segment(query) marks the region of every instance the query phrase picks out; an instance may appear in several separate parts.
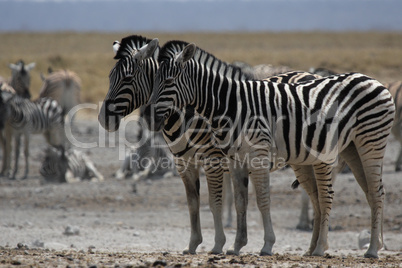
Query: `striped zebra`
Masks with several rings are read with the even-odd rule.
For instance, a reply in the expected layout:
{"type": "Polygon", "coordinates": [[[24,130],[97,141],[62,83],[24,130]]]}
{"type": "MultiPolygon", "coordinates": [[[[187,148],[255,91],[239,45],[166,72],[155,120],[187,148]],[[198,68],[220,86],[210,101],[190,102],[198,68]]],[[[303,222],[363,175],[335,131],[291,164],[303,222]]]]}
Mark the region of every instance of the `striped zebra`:
{"type": "Polygon", "coordinates": [[[55,146],[64,146],[64,123],[61,108],[56,101],[49,98],[42,98],[34,102],[9,92],[1,91],[2,100],[6,99],[7,118],[5,123],[4,132],[5,143],[3,165],[1,173],[3,176],[7,176],[11,179],[15,179],[15,176],[18,170],[18,165],[21,137],[23,134],[25,138],[25,146],[24,150],[25,158],[25,171],[23,179],[27,177],[29,169],[29,135],[42,133],[45,137],[48,143],[55,146]],[[11,174],[11,148],[13,138],[15,142],[15,153],[14,170],[11,174]]]}
{"type": "Polygon", "coordinates": [[[45,151],[45,156],[41,164],[40,173],[47,182],[69,183],[87,180],[98,182],[103,181],[104,179],[103,175],[98,171],[94,164],[88,156],[82,152],[72,148],[65,151],[63,147],[58,147],[48,146],[45,151]]]}
{"type": "MultiPolygon", "coordinates": [[[[57,101],[63,110],[63,114],[66,116],[71,109],[76,105],[80,104],[81,80],[77,74],[69,70],[62,70],[58,71],[52,72],[46,77],[42,77],[43,81],[43,84],[39,94],[39,98],[47,97],[51,98],[57,101]]],[[[71,122],[72,119],[71,116],[67,116],[67,119],[71,122]]]]}
{"type": "Polygon", "coordinates": [[[396,81],[385,85],[389,90],[394,99],[396,108],[396,112],[395,119],[393,127],[391,131],[392,133],[399,142],[401,146],[400,145],[400,150],[397,158],[395,164],[395,171],[401,171],[402,161],[402,81],[396,81]]]}
{"type": "MultiPolygon", "coordinates": [[[[202,239],[199,215],[199,169],[202,165],[206,173],[208,185],[210,192],[210,206],[214,215],[215,227],[215,245],[211,252],[220,254],[226,239],[223,232],[221,215],[222,197],[222,175],[227,183],[230,179],[223,175],[224,171],[218,164],[223,156],[221,151],[214,146],[208,133],[196,135],[191,130],[209,126],[202,120],[196,122],[192,120],[194,112],[189,110],[184,117],[184,122],[172,117],[164,129],[164,137],[168,144],[170,149],[175,157],[176,165],[185,185],[190,214],[191,234],[189,245],[183,252],[188,253],[195,253],[197,246],[201,243],[202,239]],[[189,130],[184,133],[180,131],[188,122],[192,123],[189,130]],[[201,143],[202,146],[193,146],[201,143]],[[214,173],[215,169],[219,172],[214,173]]],[[[116,41],[114,47],[116,53],[115,57],[118,61],[110,73],[110,87],[99,114],[99,122],[106,130],[113,131],[118,129],[122,118],[147,102],[151,93],[154,78],[158,65],[156,58],[159,48],[156,48],[154,54],[144,51],[151,40],[138,36],[131,36],[123,39],[121,43],[116,41]],[[148,57],[144,57],[144,53],[148,53],[148,57]]],[[[286,74],[279,78],[270,78],[294,83],[297,76],[299,80],[307,80],[317,78],[317,76],[307,75],[295,72],[286,74]]]]}
{"type": "Polygon", "coordinates": [[[272,247],[275,241],[270,215],[269,174],[268,167],[273,165],[273,170],[283,161],[292,166],[298,181],[310,196],[315,211],[313,233],[309,249],[306,254],[322,256],[327,248],[328,220],[334,193],[332,187],[332,172],[339,154],[351,168],[359,184],[365,193],[372,213],[370,246],[364,257],[378,258],[378,251],[383,245],[382,233],[384,192],[382,181],[382,164],[388,137],[394,120],[395,108],[392,97],[387,89],[376,80],[358,73],[345,74],[294,84],[275,83],[255,80],[242,80],[239,71],[191,43],[172,57],[168,51],[177,45],[178,41],[173,41],[165,44],[161,49],[160,56],[161,61],[150,100],[143,116],[152,130],[157,131],[162,129],[176,110],[191,107],[209,122],[214,137],[223,152],[230,160],[229,167],[231,172],[243,178],[233,180],[235,192],[238,228],[234,245],[229,251],[236,254],[247,242],[246,216],[247,198],[240,190],[249,176],[255,187],[258,206],[262,214],[264,229],[264,245],[260,254],[272,254],[272,247]]]}
{"type": "Polygon", "coordinates": [[[34,68],[36,64],[33,62],[27,65],[25,65],[24,61],[20,60],[15,64],[13,63],[9,64],[9,68],[12,70],[12,74],[10,82],[10,86],[14,89],[19,96],[30,99],[31,98],[31,94],[29,89],[30,87],[30,71],[34,68]]]}

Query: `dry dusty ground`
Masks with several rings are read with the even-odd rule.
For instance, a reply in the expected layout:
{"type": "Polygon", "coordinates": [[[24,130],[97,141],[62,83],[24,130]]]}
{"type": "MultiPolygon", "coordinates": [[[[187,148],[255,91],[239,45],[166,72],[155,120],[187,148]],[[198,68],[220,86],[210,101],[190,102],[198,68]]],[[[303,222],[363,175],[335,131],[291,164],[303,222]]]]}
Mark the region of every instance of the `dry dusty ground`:
{"type": "MultiPolygon", "coordinates": [[[[30,177],[23,181],[9,181],[3,178],[0,181],[0,266],[68,267],[110,267],[159,266],[181,267],[198,266],[220,267],[224,266],[253,267],[257,266],[288,267],[402,267],[402,173],[394,173],[393,163],[399,146],[392,137],[387,150],[383,181],[387,192],[384,216],[384,241],[387,249],[380,251],[380,260],[362,259],[365,250],[358,249],[358,233],[370,227],[370,211],[364,196],[351,174],[341,174],[335,185],[335,200],[331,216],[331,224],[334,230],[329,233],[330,248],[324,257],[302,257],[304,251],[308,248],[311,232],[296,231],[300,202],[300,190],[292,190],[290,186],[294,178],[291,169],[272,173],[272,218],[277,239],[274,249],[274,257],[261,257],[257,255],[263,244],[263,232],[259,213],[255,203],[254,193],[250,191],[248,219],[249,243],[243,248],[241,256],[213,255],[206,254],[212,247],[214,234],[212,217],[209,211],[206,184],[203,178],[201,187],[202,197],[201,219],[204,241],[199,247],[197,255],[183,256],[180,251],[186,246],[190,234],[188,213],[183,185],[179,177],[140,182],[135,193],[130,180],[118,181],[111,174],[120,166],[118,145],[113,147],[124,135],[106,136],[113,148],[105,148],[99,136],[99,129],[96,120],[78,120],[78,132],[74,132],[77,140],[81,142],[95,142],[101,145],[91,149],[85,149],[107,179],[102,183],[84,182],[60,185],[44,183],[38,173],[41,151],[45,148],[42,136],[35,136],[31,146],[30,177]]],[[[235,228],[227,228],[225,250],[234,242],[235,228]]],[[[127,139],[132,138],[132,133],[127,132],[127,139]]]]}

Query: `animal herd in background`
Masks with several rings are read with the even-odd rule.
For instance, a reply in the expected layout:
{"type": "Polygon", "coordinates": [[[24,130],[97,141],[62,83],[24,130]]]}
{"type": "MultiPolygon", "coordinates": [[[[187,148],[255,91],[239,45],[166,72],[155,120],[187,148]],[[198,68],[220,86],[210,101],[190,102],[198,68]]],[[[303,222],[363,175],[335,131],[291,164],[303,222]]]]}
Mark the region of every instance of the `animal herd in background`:
{"type": "Polygon", "coordinates": [[[0,79],[0,100],[2,113],[0,119],[1,133],[0,137],[3,151],[3,162],[1,175],[14,180],[19,169],[19,161],[21,136],[24,137],[25,170],[22,180],[28,176],[29,168],[29,135],[34,134],[43,134],[49,147],[45,152],[45,157],[42,162],[41,175],[46,179],[55,182],[73,181],[69,178],[73,173],[75,180],[84,179],[91,174],[98,180],[103,180],[103,176],[97,172],[92,162],[81,153],[72,148],[65,136],[65,117],[70,109],[79,103],[79,98],[81,87],[81,81],[75,73],[65,70],[50,73],[45,79],[38,98],[32,102],[30,90],[30,71],[35,67],[35,63],[26,64],[22,60],[8,66],[12,69],[12,75],[9,83],[4,79],[0,79]],[[13,171],[11,163],[12,145],[14,140],[14,159],[13,171]],[[56,166],[59,167],[57,176],[52,176],[56,166]],[[83,172],[83,166],[92,172],[83,172]]]}
{"type": "MultiPolygon", "coordinates": [[[[173,90],[157,92],[158,94],[173,93],[174,97],[168,95],[162,100],[186,101],[188,97],[196,95],[200,98],[200,92],[177,91],[178,84],[194,86],[201,82],[205,84],[198,89],[204,90],[209,80],[228,87],[232,80],[237,81],[231,86],[263,84],[264,82],[248,82],[245,74],[233,67],[221,62],[211,55],[206,53],[201,56],[203,63],[191,61],[191,64],[186,64],[198,50],[194,46],[184,49],[183,42],[171,42],[164,46],[160,53],[156,40],[149,40],[135,35],[114,43],[117,63],[110,73],[110,86],[99,115],[99,123],[109,131],[117,131],[121,119],[136,109],[147,103],[151,94],[156,95],[152,101],[156,101],[161,96],[155,93],[159,86],[173,88],[173,90]],[[197,82],[191,81],[198,66],[207,77],[222,67],[220,77],[194,78],[197,82]],[[168,67],[162,70],[158,69],[158,62],[165,62],[168,67]],[[181,73],[189,70],[191,71],[182,77],[181,73]],[[161,84],[154,85],[154,80],[161,84]],[[168,66],[173,61],[174,65],[168,66]]],[[[373,186],[378,182],[373,176],[381,176],[381,169],[371,173],[367,169],[375,169],[364,161],[355,161],[353,156],[357,156],[364,149],[370,156],[368,163],[374,158],[382,160],[387,136],[391,128],[394,114],[392,98],[387,90],[375,80],[359,74],[333,76],[327,79],[313,80],[298,85],[306,90],[327,84],[322,92],[336,90],[331,86],[338,81],[346,80],[351,82],[340,82],[343,99],[353,88],[353,93],[348,104],[355,105],[353,96],[361,98],[360,93],[366,86],[376,94],[381,94],[384,103],[376,103],[376,97],[371,96],[365,100],[372,103],[380,113],[374,115],[372,124],[384,135],[378,138],[377,144],[369,140],[363,141],[370,135],[379,135],[370,130],[370,124],[359,123],[359,131],[353,124],[347,126],[357,133],[352,137],[345,136],[345,140],[338,141],[343,150],[347,149],[342,155],[346,162],[350,165],[367,197],[373,212],[372,237],[369,249],[365,255],[367,257],[377,257],[377,251],[382,247],[382,185],[373,186]],[[371,134],[362,136],[365,128],[371,134]],[[379,194],[375,193],[374,187],[378,187],[379,194]],[[374,155],[370,150],[374,148],[374,155]]],[[[165,116],[155,122],[154,129],[163,128],[164,137],[176,159],[176,165],[185,185],[192,227],[189,245],[183,252],[194,253],[202,239],[199,221],[199,172],[197,165],[186,163],[194,160],[194,148],[188,146],[189,140],[176,141],[184,134],[177,131],[183,123],[172,108],[179,103],[169,102],[165,111],[160,111],[147,118],[151,127],[155,116],[165,116]]],[[[297,174],[298,183],[304,183],[315,206],[315,220],[313,236],[308,255],[322,255],[327,247],[326,239],[328,228],[329,205],[332,200],[332,179],[322,178],[315,180],[313,170],[308,170],[301,166],[292,166],[297,174]],[[321,195],[326,191],[329,196],[317,196],[317,186],[321,195]]],[[[210,199],[210,207],[214,216],[215,230],[215,245],[211,252],[220,253],[225,242],[220,215],[222,202],[223,169],[210,164],[204,167],[207,179],[210,199]]],[[[266,243],[260,254],[271,254],[271,249],[275,239],[270,221],[269,210],[269,181],[258,179],[259,187],[255,187],[260,208],[263,213],[266,243]]],[[[235,195],[236,203],[242,203],[243,209],[238,210],[238,231],[235,244],[227,253],[238,254],[240,249],[247,241],[244,217],[247,200],[247,192],[242,187],[247,189],[247,185],[243,180],[249,176],[245,172],[236,183],[237,191],[235,195]]],[[[204,121],[196,119],[187,125],[185,131],[193,129],[208,128],[204,121]]],[[[330,171],[322,173],[331,176],[332,164],[324,162],[315,167],[315,175],[323,175],[319,172],[320,168],[330,171]]],[[[213,103],[198,111],[208,119],[208,111],[215,109],[225,109],[225,105],[215,108],[213,103]]],[[[198,141],[197,145],[209,145],[208,141],[202,139],[209,134],[203,131],[202,135],[192,135],[193,139],[198,141]]],[[[182,111],[182,120],[193,119],[197,115],[186,107],[182,111]]],[[[326,146],[325,137],[317,137],[319,152],[323,153],[321,147],[326,146]]],[[[363,109],[358,116],[369,122],[368,110],[363,109]]],[[[220,157],[219,152],[212,149],[214,155],[204,155],[205,158],[220,157]]],[[[222,94],[220,101],[228,105],[229,98],[222,94]]],[[[255,101],[238,107],[252,107],[261,100],[255,101]]],[[[203,98],[193,100],[197,104],[205,102],[203,98]]],[[[228,137],[226,133],[220,133],[219,138],[228,137]]],[[[289,85],[281,84],[287,92],[289,85]]],[[[338,91],[333,91],[332,96],[337,96],[338,91]]],[[[333,161],[337,158],[337,154],[331,156],[333,161]]],[[[221,93],[226,94],[227,87],[221,93]]],[[[361,108],[362,101],[356,107],[361,108]]],[[[350,117],[345,117],[345,124],[350,117]]],[[[217,122],[212,120],[212,127],[217,122]]],[[[324,107],[317,106],[318,111],[324,107]]],[[[265,140],[273,138],[268,135],[265,140]]],[[[324,95],[317,100],[322,101],[324,95]]],[[[307,154],[306,159],[312,158],[307,154]]],[[[310,100],[305,97],[304,101],[310,100]]]]}
{"type": "MultiPolygon", "coordinates": [[[[115,131],[119,128],[120,120],[138,108],[148,123],[155,123],[156,116],[149,117],[150,107],[148,101],[155,102],[160,95],[156,95],[157,90],[164,87],[178,88],[178,84],[187,85],[192,78],[176,81],[186,68],[201,66],[215,83],[226,85],[261,80],[265,82],[254,82],[249,85],[266,85],[273,91],[275,87],[271,82],[295,84],[309,89],[343,80],[352,82],[339,82],[346,90],[366,90],[358,84],[363,80],[382,91],[384,104],[376,103],[371,107],[379,112],[367,120],[368,124],[383,123],[381,130],[382,136],[376,134],[379,142],[370,144],[370,141],[349,140],[350,131],[338,145],[345,147],[337,167],[332,166],[339,154],[324,163],[317,164],[306,152],[306,159],[291,162],[291,150],[303,150],[291,143],[298,137],[292,134],[290,140],[278,141],[287,151],[286,162],[291,164],[297,179],[293,186],[302,185],[308,193],[303,190],[301,211],[298,228],[311,229],[311,223],[308,213],[308,205],[312,200],[315,214],[312,239],[307,255],[323,255],[327,247],[328,216],[333,193],[332,184],[336,175],[346,162],[350,165],[372,208],[372,239],[365,257],[377,257],[377,251],[382,247],[382,208],[383,198],[382,185],[368,186],[374,181],[366,171],[374,168],[349,156],[359,156],[359,150],[376,151],[378,158],[382,160],[387,133],[391,131],[389,119],[393,114],[380,85],[375,81],[360,75],[338,75],[328,70],[320,68],[306,72],[296,72],[285,66],[258,65],[253,67],[241,62],[225,63],[211,55],[185,42],[169,42],[160,49],[158,41],[139,36],[129,36],[113,44],[116,62],[109,76],[109,89],[99,113],[99,122],[106,130],[115,131]],[[188,65],[196,53],[200,53],[204,62],[188,65]],[[213,71],[217,71],[223,81],[218,77],[212,77],[213,71]],[[320,169],[325,170],[326,176],[320,176],[320,169]],[[377,187],[378,192],[372,191],[373,187],[377,187]],[[163,61],[164,69],[159,69],[163,61]],[[314,164],[303,165],[309,161],[314,164]],[[208,66],[212,62],[216,65],[208,66]]],[[[135,183],[153,176],[160,177],[169,174],[179,174],[184,183],[190,215],[191,231],[190,240],[183,253],[195,253],[202,240],[200,221],[200,171],[204,171],[208,185],[210,209],[213,215],[215,232],[215,244],[210,253],[221,254],[226,240],[223,228],[222,216],[223,192],[227,191],[228,216],[226,225],[231,225],[232,181],[235,189],[234,197],[237,213],[237,238],[227,254],[238,254],[247,241],[246,212],[249,175],[254,185],[259,209],[263,218],[265,244],[260,253],[270,256],[275,239],[270,217],[269,182],[268,173],[282,167],[282,163],[270,163],[270,169],[234,169],[233,164],[221,165],[221,163],[231,163],[229,149],[218,148],[216,137],[212,132],[223,120],[207,122],[211,112],[207,109],[195,111],[193,107],[183,106],[180,111],[168,112],[161,132],[152,133],[146,128],[140,129],[141,135],[154,135],[153,144],[149,138],[138,148],[129,148],[122,166],[115,174],[115,178],[132,178],[135,183]],[[169,158],[171,170],[161,169],[156,166],[133,166],[133,157],[153,159],[155,164],[159,158],[169,158]],[[153,146],[159,144],[168,146],[153,146]]],[[[34,63],[26,65],[22,61],[9,65],[12,70],[11,81],[0,80],[0,115],[1,143],[3,150],[3,163],[1,175],[14,180],[18,169],[20,139],[24,137],[25,172],[22,178],[28,177],[29,134],[43,134],[48,144],[39,174],[48,182],[74,182],[86,179],[101,181],[105,179],[86,154],[73,148],[65,136],[64,127],[65,121],[72,123],[73,119],[68,112],[80,102],[81,82],[77,74],[68,70],[51,72],[44,78],[38,100],[30,101],[30,71],[35,67],[34,63]],[[11,146],[14,139],[14,170],[11,169],[11,146]]],[[[396,109],[392,133],[401,144],[401,148],[394,169],[400,171],[402,163],[402,82],[395,82],[385,85],[394,98],[396,109]]],[[[255,154],[266,154],[274,133],[259,133],[257,138],[252,135],[248,138],[255,143],[264,144],[264,149],[255,154]]],[[[286,85],[276,90],[285,96],[276,102],[297,98],[296,94],[286,85]]],[[[265,103],[257,96],[251,94],[244,99],[253,98],[247,105],[252,108],[253,103],[265,103]]],[[[353,97],[349,96],[351,104],[360,93],[353,93],[353,97]]],[[[179,100],[184,101],[184,92],[178,92],[179,100]]],[[[359,115],[365,119],[367,111],[363,109],[359,115]]],[[[248,151],[238,144],[239,152],[244,153],[248,151]]],[[[198,94],[194,101],[205,101],[198,94]]],[[[221,132],[218,136],[224,140],[226,133],[221,132]]],[[[207,89],[208,81],[200,86],[207,89]]],[[[229,97],[220,101],[228,104],[229,97]]],[[[288,126],[287,134],[291,133],[292,126],[288,126]]],[[[325,90],[332,92],[332,88],[324,86],[325,90]]],[[[362,129],[368,126],[359,122],[362,129]]],[[[373,172],[381,175],[381,169],[373,172]]],[[[353,129],[345,118],[348,128],[353,129]]],[[[250,86],[248,92],[256,91],[250,86]]],[[[258,126],[268,122],[257,122],[258,126]]],[[[159,126],[153,124],[154,131],[159,126]]],[[[355,131],[357,136],[364,134],[355,131]]],[[[161,116],[162,110],[155,115],[161,116]]],[[[324,137],[316,136],[319,141],[324,137]]],[[[165,101],[171,97],[166,95],[165,101]]]]}

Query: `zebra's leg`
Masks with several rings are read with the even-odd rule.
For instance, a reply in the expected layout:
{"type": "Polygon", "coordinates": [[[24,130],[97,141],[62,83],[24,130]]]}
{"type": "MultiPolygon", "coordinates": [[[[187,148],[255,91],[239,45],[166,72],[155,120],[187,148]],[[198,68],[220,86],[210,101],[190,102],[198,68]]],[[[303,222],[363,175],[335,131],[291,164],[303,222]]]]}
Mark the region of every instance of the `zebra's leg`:
{"type": "Polygon", "coordinates": [[[304,189],[302,189],[301,196],[301,209],[299,219],[299,221],[296,227],[296,229],[306,231],[311,230],[311,221],[309,215],[309,207],[310,199],[308,195],[304,189]]]}
{"type": "Polygon", "coordinates": [[[395,170],[396,172],[401,171],[402,159],[402,143],[401,141],[401,146],[398,157],[395,164],[395,170]]]}
{"type": "Polygon", "coordinates": [[[199,211],[200,205],[200,189],[199,172],[199,168],[194,165],[180,161],[181,160],[176,159],[177,163],[177,168],[185,187],[188,207],[189,211],[190,219],[191,231],[190,240],[188,246],[183,250],[183,254],[196,254],[196,250],[199,244],[201,244],[203,239],[202,237],[200,219],[199,211]]]}
{"type": "Polygon", "coordinates": [[[323,164],[313,165],[317,186],[320,211],[320,220],[319,235],[317,240],[317,244],[315,249],[312,253],[313,256],[323,256],[326,249],[328,249],[328,241],[329,221],[329,217],[332,206],[333,197],[334,193],[332,186],[332,176],[333,164],[321,163],[323,164]]]}
{"type": "Polygon", "coordinates": [[[0,141],[2,149],[2,168],[0,174],[0,176],[4,176],[5,175],[6,163],[6,144],[5,131],[4,129],[0,131],[0,141]]]}
{"type": "Polygon", "coordinates": [[[272,249],[276,239],[275,236],[272,225],[270,210],[270,184],[269,171],[266,167],[267,165],[260,167],[252,169],[250,173],[250,178],[253,183],[256,195],[257,205],[261,213],[264,229],[264,245],[260,252],[261,257],[262,256],[266,255],[271,256],[272,254],[272,249]]]}
{"type": "Polygon", "coordinates": [[[240,167],[240,165],[236,165],[234,161],[230,160],[229,168],[233,184],[234,192],[234,196],[237,220],[237,228],[235,241],[233,245],[227,250],[227,255],[239,255],[241,248],[247,244],[247,222],[246,215],[247,217],[248,194],[248,185],[249,181],[248,176],[248,169],[244,167],[240,167]]]}
{"type": "Polygon", "coordinates": [[[368,258],[378,258],[378,251],[383,247],[383,208],[385,192],[382,182],[382,161],[384,153],[377,150],[373,150],[372,146],[365,148],[357,149],[355,145],[351,143],[341,154],[351,169],[355,177],[365,194],[371,209],[371,234],[370,245],[364,256],[368,258]],[[370,155],[374,152],[374,156],[370,155]]]}
{"type": "Polygon", "coordinates": [[[320,230],[320,221],[321,215],[319,205],[317,185],[316,183],[314,171],[312,166],[308,165],[305,166],[291,165],[292,168],[298,181],[310,198],[314,211],[314,219],[312,236],[310,244],[309,249],[305,254],[307,256],[311,256],[312,252],[315,250],[320,230]]]}
{"type": "Polygon", "coordinates": [[[24,147],[25,165],[25,171],[24,176],[20,179],[26,179],[28,175],[29,171],[29,135],[28,133],[24,133],[24,147]]]}
{"type": "Polygon", "coordinates": [[[15,146],[14,151],[15,153],[14,158],[15,156],[14,165],[14,169],[11,176],[10,175],[10,179],[14,180],[16,178],[16,174],[18,170],[20,149],[21,138],[21,134],[17,134],[15,137],[15,146]]]}
{"type": "Polygon", "coordinates": [[[233,199],[233,195],[232,182],[230,176],[228,172],[225,172],[223,176],[223,181],[224,187],[223,185],[224,193],[224,198],[227,210],[227,216],[225,226],[227,228],[232,227],[233,218],[232,213],[233,199]]]}
{"type": "Polygon", "coordinates": [[[5,137],[4,142],[5,146],[4,147],[3,166],[2,170],[3,176],[9,177],[10,176],[11,168],[11,156],[13,133],[11,126],[7,125],[6,124],[5,131],[5,137]]]}
{"type": "Polygon", "coordinates": [[[223,176],[223,170],[219,164],[216,166],[212,166],[207,162],[204,168],[207,180],[209,196],[209,201],[210,209],[213,215],[214,222],[215,236],[215,244],[213,248],[209,253],[216,254],[221,254],[223,251],[223,247],[226,242],[226,238],[224,232],[222,220],[222,208],[223,176]]]}

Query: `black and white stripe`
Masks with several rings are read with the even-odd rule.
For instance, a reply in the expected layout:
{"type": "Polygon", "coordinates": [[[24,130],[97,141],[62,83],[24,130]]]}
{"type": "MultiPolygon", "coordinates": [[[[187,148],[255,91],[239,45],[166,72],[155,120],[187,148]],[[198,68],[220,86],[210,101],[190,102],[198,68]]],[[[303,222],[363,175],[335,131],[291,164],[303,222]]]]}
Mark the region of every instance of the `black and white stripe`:
{"type": "MultiPolygon", "coordinates": [[[[185,107],[192,107],[210,123],[213,135],[223,152],[231,159],[230,166],[231,172],[242,173],[245,178],[249,176],[255,185],[258,206],[263,216],[265,234],[264,238],[265,244],[260,254],[272,254],[272,246],[275,241],[270,216],[269,173],[266,167],[270,162],[274,162],[274,167],[282,161],[292,166],[299,181],[309,194],[315,209],[314,230],[308,254],[322,256],[327,248],[328,218],[332,202],[333,194],[331,174],[339,155],[347,162],[367,197],[372,213],[371,243],[365,257],[378,257],[377,251],[382,247],[382,217],[384,193],[381,177],[383,159],[388,136],[393,123],[395,108],[392,97],[387,89],[377,81],[364,75],[356,73],[337,75],[321,79],[293,84],[274,83],[266,81],[242,80],[240,72],[190,43],[181,53],[176,53],[174,57],[166,56],[159,68],[150,102],[152,104],[145,114],[151,128],[155,130],[163,128],[173,111],[185,107]],[[238,161],[247,161],[247,168],[241,167],[238,161]]],[[[234,181],[236,195],[237,201],[238,224],[242,227],[231,250],[236,253],[247,243],[245,220],[246,201],[237,195],[243,182],[234,181]]],[[[161,48],[161,56],[171,48],[177,46],[178,42],[172,41],[161,48]]]]}

